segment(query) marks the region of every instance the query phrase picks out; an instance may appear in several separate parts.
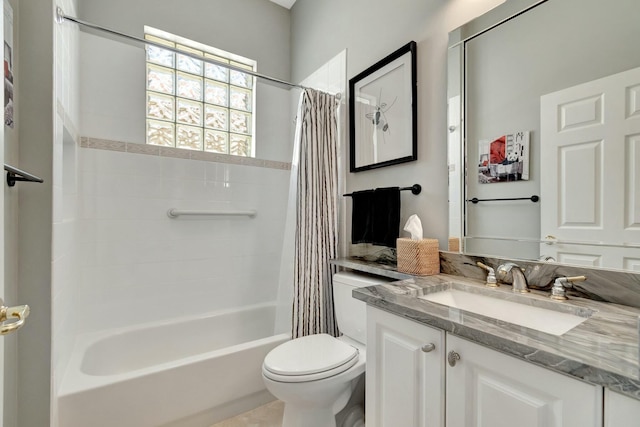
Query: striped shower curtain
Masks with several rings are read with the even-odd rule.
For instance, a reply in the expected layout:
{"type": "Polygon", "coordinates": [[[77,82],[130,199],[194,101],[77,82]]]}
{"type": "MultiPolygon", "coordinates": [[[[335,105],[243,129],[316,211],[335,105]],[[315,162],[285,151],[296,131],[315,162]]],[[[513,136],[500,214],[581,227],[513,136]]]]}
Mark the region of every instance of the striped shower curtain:
{"type": "Polygon", "coordinates": [[[329,265],[329,260],[337,256],[338,248],[338,205],[337,114],[338,102],[336,96],[305,88],[297,115],[296,140],[298,155],[294,162],[298,162],[298,169],[294,274],[294,289],[292,338],[321,333],[327,333],[334,336],[339,335],[335,319],[331,281],[335,267],[329,265]]]}

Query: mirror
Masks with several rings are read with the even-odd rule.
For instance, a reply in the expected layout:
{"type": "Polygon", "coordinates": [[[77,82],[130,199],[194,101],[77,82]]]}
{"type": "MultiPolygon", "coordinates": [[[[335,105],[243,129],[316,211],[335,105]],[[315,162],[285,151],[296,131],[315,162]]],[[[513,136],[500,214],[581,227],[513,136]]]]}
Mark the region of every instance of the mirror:
{"type": "Polygon", "coordinates": [[[461,236],[464,253],[536,260],[543,259],[569,264],[640,271],[640,48],[639,3],[635,0],[585,2],[581,0],[511,0],[450,33],[448,98],[449,118],[449,181],[450,237],[461,236]],[[522,167],[528,168],[528,179],[523,179],[522,167]],[[526,137],[527,145],[518,141],[518,135],[526,137]]]}

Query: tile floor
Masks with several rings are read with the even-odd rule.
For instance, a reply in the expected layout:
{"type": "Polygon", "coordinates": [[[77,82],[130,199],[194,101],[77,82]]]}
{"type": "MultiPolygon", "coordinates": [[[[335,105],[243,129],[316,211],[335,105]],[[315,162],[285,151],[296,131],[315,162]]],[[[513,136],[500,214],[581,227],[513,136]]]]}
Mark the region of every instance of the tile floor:
{"type": "Polygon", "coordinates": [[[276,400],[275,401],[221,422],[215,424],[210,427],[281,427],[284,407],[284,402],[276,400]]]}

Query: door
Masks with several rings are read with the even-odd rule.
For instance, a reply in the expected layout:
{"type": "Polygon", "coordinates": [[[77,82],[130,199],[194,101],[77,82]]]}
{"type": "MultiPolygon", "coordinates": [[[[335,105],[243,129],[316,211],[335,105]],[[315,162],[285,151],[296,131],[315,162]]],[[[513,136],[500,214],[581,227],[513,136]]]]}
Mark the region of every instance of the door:
{"type": "Polygon", "coordinates": [[[440,330],[367,306],[367,359],[366,382],[366,427],[444,427],[444,332],[440,330]]]}
{"type": "Polygon", "coordinates": [[[580,381],[498,352],[447,333],[446,408],[447,427],[589,427],[602,427],[602,387],[588,384],[580,381]]]}
{"type": "Polygon", "coordinates": [[[559,91],[541,97],[541,192],[544,196],[541,200],[541,239],[545,239],[572,242],[568,244],[541,244],[541,255],[550,255],[560,262],[610,268],[638,269],[640,265],[640,156],[640,67],[559,91]],[[635,244],[637,248],[619,247],[626,244],[635,244]],[[612,206],[620,207],[614,210],[604,208],[612,206]],[[589,246],[584,241],[597,244],[589,246]]]}

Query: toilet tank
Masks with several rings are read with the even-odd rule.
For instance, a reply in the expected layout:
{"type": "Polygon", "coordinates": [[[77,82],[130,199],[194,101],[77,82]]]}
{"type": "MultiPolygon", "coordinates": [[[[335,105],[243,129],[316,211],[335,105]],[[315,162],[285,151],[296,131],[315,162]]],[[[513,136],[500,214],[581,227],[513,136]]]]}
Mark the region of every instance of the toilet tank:
{"type": "Polygon", "coordinates": [[[335,314],[339,329],[346,336],[366,345],[366,303],[352,297],[352,292],[354,288],[372,286],[393,281],[386,278],[370,276],[348,272],[340,272],[333,275],[333,287],[335,314]]]}

